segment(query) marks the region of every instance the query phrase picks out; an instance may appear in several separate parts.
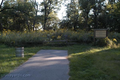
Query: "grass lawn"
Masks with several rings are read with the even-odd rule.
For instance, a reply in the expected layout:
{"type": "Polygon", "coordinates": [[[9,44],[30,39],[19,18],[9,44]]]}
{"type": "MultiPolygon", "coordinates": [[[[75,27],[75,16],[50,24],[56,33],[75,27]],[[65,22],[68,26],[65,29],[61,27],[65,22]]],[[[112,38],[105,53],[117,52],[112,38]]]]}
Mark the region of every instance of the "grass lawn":
{"type": "Polygon", "coordinates": [[[69,75],[71,76],[70,79],[71,80],[120,80],[120,48],[115,49],[105,48],[97,48],[89,46],[85,45],[87,46],[81,46],[74,48],[73,47],[74,52],[68,52],[70,53],[69,57],[70,63],[70,71],[69,75]]]}
{"type": "Polygon", "coordinates": [[[120,72],[120,48],[112,49],[108,48],[104,48],[94,47],[90,45],[76,45],[60,47],[45,46],[35,47],[25,47],[25,57],[23,58],[15,57],[15,48],[13,47],[8,47],[4,45],[0,45],[0,77],[8,73],[16,67],[23,63],[24,62],[38,51],[42,49],[49,49],[68,50],[69,54],[70,66],[70,70],[69,75],[71,76],[69,80],[120,80],[120,76],[119,78],[120,72]]]}

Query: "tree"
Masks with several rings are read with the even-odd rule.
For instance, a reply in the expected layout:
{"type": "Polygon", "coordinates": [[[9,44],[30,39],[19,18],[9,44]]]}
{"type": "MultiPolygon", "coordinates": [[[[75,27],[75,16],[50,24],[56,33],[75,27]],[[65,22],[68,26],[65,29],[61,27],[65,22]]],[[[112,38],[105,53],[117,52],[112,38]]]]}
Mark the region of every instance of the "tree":
{"type": "Polygon", "coordinates": [[[43,2],[41,4],[42,8],[41,12],[43,13],[44,22],[43,26],[43,30],[46,30],[47,27],[49,27],[49,25],[47,25],[48,20],[49,22],[50,17],[51,16],[49,16],[52,11],[54,11],[56,14],[56,9],[60,8],[59,7],[60,1],[58,0],[43,0],[43,2]]]}
{"type": "MultiPolygon", "coordinates": [[[[1,0],[0,7],[0,15],[1,14],[1,12],[2,12],[7,9],[12,9],[9,7],[3,7],[4,0],[1,0]]],[[[2,15],[1,15],[0,16],[0,31],[3,31],[2,19],[2,15]]]]}
{"type": "Polygon", "coordinates": [[[89,14],[89,13],[92,8],[95,4],[95,0],[79,0],[80,9],[82,10],[82,14],[84,14],[83,17],[85,21],[85,27],[88,31],[89,27],[88,24],[88,20],[89,16],[88,18],[89,14]]]}
{"type": "Polygon", "coordinates": [[[111,24],[111,31],[115,31],[120,32],[120,26],[119,28],[120,24],[119,25],[120,21],[120,2],[118,2],[111,5],[112,8],[109,12],[109,16],[111,20],[110,26],[111,24]]]}
{"type": "Polygon", "coordinates": [[[12,9],[6,9],[1,11],[3,12],[0,13],[2,17],[1,21],[3,21],[3,20],[5,21],[1,23],[4,24],[4,28],[7,29],[20,31],[29,30],[29,32],[32,28],[32,22],[31,24],[32,20],[33,19],[31,19],[34,14],[34,8],[32,7],[34,7],[31,2],[30,2],[26,0],[25,2],[20,2],[22,1],[17,0],[17,2],[12,0],[11,1],[10,0],[6,1],[5,0],[3,7],[4,8],[9,7],[12,9]],[[3,19],[5,19],[5,18],[6,16],[6,20],[3,19]],[[6,24],[8,25],[5,25],[6,24]]]}
{"type": "Polygon", "coordinates": [[[35,28],[35,24],[36,24],[38,19],[38,15],[37,14],[39,10],[38,9],[38,3],[36,1],[36,0],[32,2],[32,4],[34,7],[34,12],[33,19],[33,23],[32,28],[33,26],[33,32],[35,28]]]}
{"type": "Polygon", "coordinates": [[[49,14],[49,16],[50,18],[48,22],[47,21],[48,29],[49,31],[49,27],[50,28],[54,30],[58,29],[59,25],[58,23],[60,22],[59,18],[58,18],[56,13],[53,11],[49,14]]]}
{"type": "Polygon", "coordinates": [[[66,14],[67,12],[67,18],[69,22],[69,24],[70,24],[72,25],[68,26],[71,30],[72,29],[76,30],[77,28],[78,25],[79,27],[78,22],[79,24],[78,18],[79,20],[79,9],[78,2],[73,0],[71,0],[71,2],[67,5],[67,9],[66,14]]]}

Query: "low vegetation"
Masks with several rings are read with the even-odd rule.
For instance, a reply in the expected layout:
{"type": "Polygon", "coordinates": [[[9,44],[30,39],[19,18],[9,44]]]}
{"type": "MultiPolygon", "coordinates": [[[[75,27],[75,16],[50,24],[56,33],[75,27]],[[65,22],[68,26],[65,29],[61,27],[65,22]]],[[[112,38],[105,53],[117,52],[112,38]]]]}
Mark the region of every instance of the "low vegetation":
{"type": "Polygon", "coordinates": [[[10,46],[29,46],[38,45],[45,44],[52,41],[59,40],[66,40],[68,43],[68,41],[71,42],[69,41],[82,42],[87,42],[85,43],[89,42],[89,43],[93,41],[92,36],[93,36],[92,32],[87,32],[80,30],[82,31],[76,31],[78,32],[67,30],[61,29],[63,30],[51,31],[44,31],[28,32],[16,32],[8,30],[9,31],[4,30],[0,35],[1,35],[0,38],[0,43],[3,43],[10,46]]]}
{"type": "MultiPolygon", "coordinates": [[[[82,30],[74,31],[62,29],[54,31],[50,30],[52,31],[44,31],[28,32],[18,32],[7,30],[9,31],[4,30],[1,34],[0,32],[0,43],[4,43],[5,45],[18,47],[21,46],[32,46],[47,45],[51,43],[54,44],[51,46],[53,46],[57,44],[58,46],[62,45],[63,46],[70,43],[76,44],[81,43],[85,43],[89,44],[90,43],[94,43],[93,40],[94,38],[93,31],[85,32],[87,31],[82,30]],[[56,41],[62,41],[58,43],[60,44],[58,45],[56,41]]],[[[96,44],[97,46],[101,46],[116,47],[118,44],[120,40],[120,33],[110,32],[112,33],[109,33],[108,37],[104,39],[96,39],[96,44]]]]}

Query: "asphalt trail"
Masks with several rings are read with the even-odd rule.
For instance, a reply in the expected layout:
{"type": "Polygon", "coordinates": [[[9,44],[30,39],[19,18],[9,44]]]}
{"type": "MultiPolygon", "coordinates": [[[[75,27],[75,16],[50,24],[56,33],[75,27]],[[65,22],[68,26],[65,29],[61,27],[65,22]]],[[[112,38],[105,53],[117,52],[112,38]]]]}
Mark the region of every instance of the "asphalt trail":
{"type": "Polygon", "coordinates": [[[0,80],[68,80],[69,78],[69,74],[68,76],[69,70],[69,62],[67,58],[68,54],[68,51],[66,50],[39,50],[41,51],[37,52],[37,54],[32,57],[27,61],[20,66],[14,70],[12,71],[1,79],[0,80]]]}

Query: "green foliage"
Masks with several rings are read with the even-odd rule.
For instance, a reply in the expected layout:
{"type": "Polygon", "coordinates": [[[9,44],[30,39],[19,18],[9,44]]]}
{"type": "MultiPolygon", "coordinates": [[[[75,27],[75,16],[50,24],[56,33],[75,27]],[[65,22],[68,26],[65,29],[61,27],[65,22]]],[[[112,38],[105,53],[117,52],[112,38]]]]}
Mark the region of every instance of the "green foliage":
{"type": "Polygon", "coordinates": [[[82,33],[82,34],[80,38],[79,39],[81,40],[78,40],[84,43],[92,43],[93,41],[93,33],[91,32],[86,32],[82,33]]]}
{"type": "Polygon", "coordinates": [[[94,44],[101,47],[106,46],[112,48],[113,48],[117,47],[116,43],[112,40],[107,37],[106,38],[98,39],[96,40],[96,44],[94,44]]]}
{"type": "Polygon", "coordinates": [[[110,32],[112,33],[109,33],[108,37],[113,40],[114,39],[118,40],[116,41],[118,42],[115,41],[117,44],[120,43],[120,33],[114,32],[110,32]]]}
{"type": "MultiPolygon", "coordinates": [[[[49,31],[42,31],[26,32],[21,32],[9,31],[11,30],[5,31],[5,30],[1,33],[0,34],[0,43],[3,43],[10,46],[34,46],[43,45],[52,44],[60,46],[59,45],[75,44],[80,43],[78,44],[85,43],[94,43],[94,42],[93,38],[94,40],[93,32],[91,31],[87,32],[83,30],[74,31],[62,29],[58,29],[60,30],[52,31],[53,30],[49,31]]],[[[96,46],[103,46],[114,47],[118,46],[118,45],[120,42],[120,33],[109,33],[108,37],[106,38],[96,39],[96,46]]]]}
{"type": "Polygon", "coordinates": [[[36,3],[32,1],[24,1],[26,2],[21,1],[7,0],[5,0],[2,6],[2,11],[0,13],[0,21],[2,24],[0,26],[0,31],[4,31],[2,30],[6,29],[18,31],[22,31],[27,30],[29,31],[33,29],[34,31],[34,28],[37,28],[40,22],[40,18],[41,20],[40,16],[37,15],[38,10],[36,10],[35,6],[37,5],[33,3],[36,3]]]}
{"type": "Polygon", "coordinates": [[[72,42],[78,43],[76,42],[83,43],[88,43],[92,42],[93,38],[92,32],[86,32],[83,30],[77,31],[77,32],[69,30],[61,29],[63,30],[49,31],[45,31],[29,32],[16,32],[8,30],[9,31],[3,31],[0,35],[0,43],[3,43],[10,46],[26,46],[39,45],[43,44],[47,42],[53,42],[57,40],[58,42],[59,40],[62,45],[65,45],[67,42],[68,44],[72,42]]]}
{"type": "Polygon", "coordinates": [[[38,44],[43,44],[44,41],[47,40],[47,36],[45,35],[48,35],[44,32],[18,32],[4,31],[5,32],[1,33],[1,37],[0,35],[1,39],[0,41],[2,44],[2,42],[7,45],[12,46],[29,46],[32,45],[30,46],[34,45],[38,45],[36,44],[40,45],[38,44]]]}
{"type": "Polygon", "coordinates": [[[60,8],[60,6],[63,0],[46,0],[42,1],[39,5],[36,1],[37,0],[23,0],[26,2],[24,2],[20,0],[1,0],[4,2],[1,2],[0,7],[0,31],[3,31],[3,29],[6,29],[20,31],[26,31],[24,30],[31,31],[36,29],[40,29],[38,28],[39,26],[41,27],[45,30],[58,29],[59,27],[62,28],[71,29],[76,31],[78,29],[84,29],[89,30],[92,28],[107,28],[111,30],[109,31],[115,31],[120,32],[120,28],[118,23],[120,23],[120,2],[118,1],[112,0],[108,0],[108,4],[104,2],[105,0],[83,0],[71,0],[70,3],[64,3],[64,1],[62,5],[66,5],[67,10],[66,12],[67,14],[61,22],[60,21],[57,16],[57,12],[60,8]],[[38,16],[38,13],[42,13],[40,14],[38,16]]]}
{"type": "MultiPolygon", "coordinates": [[[[79,25],[79,20],[80,22],[79,17],[80,13],[79,15],[79,9],[78,2],[75,0],[74,1],[72,0],[71,1],[67,6],[67,12],[66,10],[67,16],[66,14],[67,20],[65,21],[68,21],[69,26],[66,26],[70,29],[72,29],[76,30],[79,25]]],[[[63,22],[64,25],[67,23],[63,22]]]]}
{"type": "Polygon", "coordinates": [[[43,30],[50,30],[52,24],[53,29],[54,27],[53,26],[57,23],[58,24],[57,20],[58,21],[59,21],[56,15],[56,11],[58,10],[62,0],[45,0],[43,1],[42,1],[40,5],[41,7],[41,13],[43,13],[41,16],[43,17],[42,21],[41,21],[43,26],[43,30]],[[54,16],[53,17],[53,15],[54,15],[54,16]]]}

